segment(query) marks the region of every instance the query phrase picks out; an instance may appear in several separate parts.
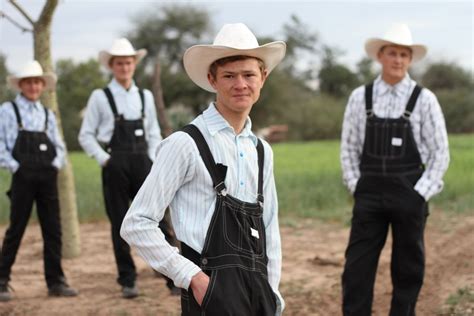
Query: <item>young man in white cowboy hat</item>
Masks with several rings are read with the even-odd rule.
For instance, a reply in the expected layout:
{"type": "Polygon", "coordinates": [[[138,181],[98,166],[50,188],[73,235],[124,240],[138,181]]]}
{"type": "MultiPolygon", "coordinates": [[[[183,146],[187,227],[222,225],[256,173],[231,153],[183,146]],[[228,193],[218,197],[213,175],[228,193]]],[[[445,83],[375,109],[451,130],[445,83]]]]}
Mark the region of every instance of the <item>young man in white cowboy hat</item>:
{"type": "Polygon", "coordinates": [[[281,271],[281,249],[277,208],[277,199],[273,174],[273,160],[271,147],[252,133],[249,113],[259,98],[260,91],[268,75],[285,56],[286,44],[280,41],[259,46],[254,34],[243,24],[225,24],[215,38],[213,45],[197,45],[190,48],[184,53],[184,66],[189,77],[200,87],[216,94],[216,100],[188,126],[164,140],[158,147],[156,161],[148,177],[124,219],[121,234],[153,268],[173,279],[176,285],[182,288],[182,315],[250,315],[279,315],[284,305],[278,290],[281,271]],[[171,214],[177,237],[181,242],[182,254],[166,242],[157,225],[163,217],[164,211],[169,204],[171,209],[171,214]]]}
{"type": "Polygon", "coordinates": [[[380,38],[369,39],[365,45],[367,55],[382,64],[382,72],[373,83],[357,88],[350,97],[344,117],[341,148],[341,161],[344,181],[355,199],[349,243],[346,252],[346,261],[342,279],[344,315],[370,315],[378,260],[390,226],[393,238],[391,269],[393,289],[390,315],[415,315],[415,305],[423,282],[424,268],[424,229],[428,211],[428,200],[443,189],[443,176],[449,164],[448,141],[444,118],[439,104],[434,94],[411,79],[407,72],[410,64],[424,57],[427,50],[423,45],[413,44],[410,29],[404,24],[395,24],[380,38]]]}
{"type": "Polygon", "coordinates": [[[8,286],[12,268],[35,201],[44,244],[44,270],[49,296],[77,296],[77,291],[68,286],[61,265],[61,232],[57,180],[58,171],[65,165],[65,146],[59,134],[54,114],[43,106],[39,100],[43,91],[55,89],[56,75],[52,73],[44,73],[40,65],[36,60],[26,63],[17,76],[8,76],[8,83],[11,88],[19,92],[15,99],[4,103],[0,108],[0,167],[5,168],[12,173],[12,182],[8,195],[11,202],[10,225],[6,232],[0,254],[0,301],[8,301],[12,298],[8,286]]]}
{"type": "Polygon", "coordinates": [[[161,139],[160,130],[157,119],[153,95],[149,90],[139,89],[135,84],[133,78],[137,64],[146,54],[146,49],[140,49],[136,51],[128,40],[124,38],[116,39],[110,49],[99,53],[99,60],[103,66],[112,72],[113,78],[106,88],[94,90],[89,100],[78,138],[81,145],[87,154],[96,159],[102,168],[102,181],[106,210],[111,223],[111,229],[114,251],[118,272],[117,282],[122,286],[122,294],[124,298],[136,298],[139,293],[135,283],[136,279],[136,268],[127,243],[121,238],[119,233],[121,224],[130,203],[141,186],[151,167],[156,149],[161,139]]]}

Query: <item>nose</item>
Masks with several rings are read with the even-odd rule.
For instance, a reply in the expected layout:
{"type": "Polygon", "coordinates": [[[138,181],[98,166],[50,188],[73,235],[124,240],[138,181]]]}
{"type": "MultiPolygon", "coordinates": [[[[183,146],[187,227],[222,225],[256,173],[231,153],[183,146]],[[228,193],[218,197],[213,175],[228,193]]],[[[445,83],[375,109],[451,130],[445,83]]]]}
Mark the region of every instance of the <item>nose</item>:
{"type": "Polygon", "coordinates": [[[237,75],[235,78],[234,87],[240,89],[244,89],[246,86],[246,82],[245,78],[241,75],[237,75]]]}

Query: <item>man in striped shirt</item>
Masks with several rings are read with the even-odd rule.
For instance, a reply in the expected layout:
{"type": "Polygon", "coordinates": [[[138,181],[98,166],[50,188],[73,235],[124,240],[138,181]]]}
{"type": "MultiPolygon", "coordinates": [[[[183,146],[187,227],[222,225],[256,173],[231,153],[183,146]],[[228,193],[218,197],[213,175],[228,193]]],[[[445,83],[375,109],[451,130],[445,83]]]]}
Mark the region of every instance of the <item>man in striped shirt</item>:
{"type": "Polygon", "coordinates": [[[182,288],[182,315],[249,315],[280,315],[285,304],[278,290],[281,272],[281,245],[278,222],[278,207],[273,171],[272,148],[265,142],[261,141],[252,133],[249,112],[258,99],[266,77],[284,57],[286,46],[284,42],[274,42],[259,46],[254,34],[243,24],[225,24],[216,37],[213,45],[197,45],[188,49],[184,55],[185,69],[192,80],[205,90],[216,93],[216,100],[188,126],[164,140],[158,147],[155,163],[150,173],[131,206],[123,222],[121,236],[155,269],[173,279],[176,285],[182,288]],[[182,255],[167,243],[158,226],[168,204],[171,208],[171,215],[177,238],[181,241],[182,255]]]}
{"type": "Polygon", "coordinates": [[[410,78],[407,71],[412,62],[420,60],[426,53],[426,46],[413,44],[409,28],[404,24],[395,24],[380,38],[369,39],[365,46],[367,54],[382,65],[382,73],[371,84],[357,88],[350,97],[344,117],[341,147],[341,160],[344,182],[354,196],[355,202],[349,243],[346,252],[346,261],[342,278],[344,315],[371,315],[372,296],[379,256],[386,240],[389,226],[391,226],[393,240],[391,270],[393,289],[390,315],[415,315],[415,306],[423,281],[425,260],[424,249],[424,229],[428,211],[428,200],[443,189],[442,178],[448,166],[449,160],[448,141],[444,118],[439,104],[434,94],[426,88],[421,88],[410,78]]]}

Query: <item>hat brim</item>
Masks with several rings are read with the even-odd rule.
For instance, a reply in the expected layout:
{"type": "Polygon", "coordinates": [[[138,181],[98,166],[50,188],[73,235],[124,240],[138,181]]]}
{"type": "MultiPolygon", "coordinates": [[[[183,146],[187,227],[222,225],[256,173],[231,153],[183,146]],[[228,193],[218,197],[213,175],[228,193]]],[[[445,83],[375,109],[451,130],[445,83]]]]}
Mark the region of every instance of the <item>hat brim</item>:
{"type": "Polygon", "coordinates": [[[282,41],[276,41],[251,49],[238,49],[230,47],[215,45],[195,45],[186,50],[183,59],[184,67],[191,80],[200,87],[210,92],[216,92],[208,80],[208,74],[210,65],[215,61],[222,58],[241,55],[259,58],[264,62],[268,74],[281,62],[285,55],[286,49],[286,44],[282,41]]]}
{"type": "Polygon", "coordinates": [[[113,57],[135,57],[136,59],[136,63],[138,64],[147,54],[147,50],[145,49],[140,49],[135,52],[135,54],[129,55],[117,55],[111,54],[107,51],[103,50],[99,52],[99,60],[100,64],[104,66],[105,68],[109,70],[111,69],[109,63],[110,59],[113,57]]]}
{"type": "Polygon", "coordinates": [[[378,53],[383,46],[390,45],[396,45],[408,47],[412,50],[412,63],[420,60],[425,56],[427,52],[427,48],[425,45],[417,44],[407,45],[403,43],[399,43],[385,40],[378,38],[371,38],[366,41],[365,45],[365,49],[368,56],[374,60],[378,61],[378,53]]]}
{"type": "Polygon", "coordinates": [[[41,78],[45,83],[45,85],[44,90],[49,91],[51,91],[55,89],[56,84],[57,80],[57,76],[53,73],[44,73],[43,75],[37,76],[32,75],[32,76],[19,77],[12,75],[7,77],[7,83],[9,87],[13,90],[17,91],[21,91],[20,85],[19,84],[22,79],[31,78],[41,78]]]}

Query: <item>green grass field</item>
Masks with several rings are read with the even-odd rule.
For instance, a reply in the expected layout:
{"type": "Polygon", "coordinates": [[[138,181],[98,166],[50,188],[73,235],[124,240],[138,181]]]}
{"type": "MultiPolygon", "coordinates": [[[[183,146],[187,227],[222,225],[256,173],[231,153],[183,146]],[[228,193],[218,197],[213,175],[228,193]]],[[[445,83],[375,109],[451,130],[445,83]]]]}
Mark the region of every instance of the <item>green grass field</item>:
{"type": "MultiPolygon", "coordinates": [[[[302,217],[309,217],[346,222],[350,219],[352,199],[342,183],[339,159],[339,141],[320,141],[316,142],[274,144],[275,173],[280,207],[280,215],[285,218],[302,217]]],[[[441,209],[446,212],[453,213],[474,213],[474,135],[450,135],[451,160],[450,167],[445,177],[445,187],[442,193],[435,197],[431,204],[433,209],[441,209]]],[[[87,221],[99,220],[106,217],[104,209],[100,176],[100,169],[95,161],[82,153],[71,153],[70,158],[74,168],[80,221],[87,221]]],[[[2,170],[0,174],[0,223],[8,222],[9,210],[9,202],[5,194],[10,184],[10,175],[2,170]]]]}

